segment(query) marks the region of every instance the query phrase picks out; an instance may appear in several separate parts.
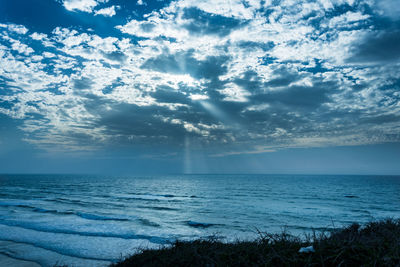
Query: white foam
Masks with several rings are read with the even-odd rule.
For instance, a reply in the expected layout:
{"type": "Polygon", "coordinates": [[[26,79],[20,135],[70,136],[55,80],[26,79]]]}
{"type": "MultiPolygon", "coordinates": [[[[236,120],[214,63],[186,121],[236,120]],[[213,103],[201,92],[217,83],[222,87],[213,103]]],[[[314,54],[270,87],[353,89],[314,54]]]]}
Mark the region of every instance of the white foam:
{"type": "Polygon", "coordinates": [[[138,239],[130,240],[108,237],[86,236],[83,237],[78,235],[55,233],[42,232],[10,226],[0,225],[0,240],[11,241],[28,244],[58,253],[58,254],[86,259],[110,261],[115,261],[120,259],[122,255],[128,255],[136,252],[138,248],[149,247],[156,247],[160,246],[143,239],[138,239]]]}
{"type": "Polygon", "coordinates": [[[90,260],[67,256],[48,250],[31,245],[22,243],[18,243],[9,241],[0,241],[0,253],[3,253],[13,258],[19,260],[14,260],[11,265],[4,262],[0,259],[0,266],[16,266],[20,267],[24,266],[29,267],[52,266],[56,263],[60,266],[64,265],[71,266],[82,267],[87,266],[89,267],[94,266],[108,266],[111,262],[106,261],[90,260]]]}

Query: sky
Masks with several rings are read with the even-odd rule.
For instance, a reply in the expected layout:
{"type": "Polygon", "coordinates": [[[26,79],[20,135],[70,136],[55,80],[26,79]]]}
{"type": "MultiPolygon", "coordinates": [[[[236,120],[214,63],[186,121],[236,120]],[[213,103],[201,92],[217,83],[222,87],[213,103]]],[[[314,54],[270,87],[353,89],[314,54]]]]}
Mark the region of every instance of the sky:
{"type": "Polygon", "coordinates": [[[154,0],[1,0],[0,5],[0,173],[97,173],[120,174],[227,173],[391,174],[400,174],[400,6],[397,0],[188,0],[168,1],[154,0]]]}

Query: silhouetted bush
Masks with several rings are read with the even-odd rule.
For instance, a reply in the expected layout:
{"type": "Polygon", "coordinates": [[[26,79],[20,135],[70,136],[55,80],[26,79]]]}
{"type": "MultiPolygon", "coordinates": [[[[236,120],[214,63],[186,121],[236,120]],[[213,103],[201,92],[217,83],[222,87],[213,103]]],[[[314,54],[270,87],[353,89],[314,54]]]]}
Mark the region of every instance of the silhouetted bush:
{"type": "Polygon", "coordinates": [[[225,243],[215,239],[188,241],[177,241],[171,246],[166,246],[159,249],[144,249],[139,253],[131,256],[111,266],[210,266],[333,266],[400,266],[400,220],[387,219],[383,221],[369,223],[362,227],[358,224],[353,224],[347,227],[328,232],[308,235],[305,239],[291,235],[285,232],[277,234],[260,233],[259,239],[252,241],[239,241],[232,243],[225,243]],[[308,253],[299,253],[299,248],[312,245],[315,251],[308,253]]]}

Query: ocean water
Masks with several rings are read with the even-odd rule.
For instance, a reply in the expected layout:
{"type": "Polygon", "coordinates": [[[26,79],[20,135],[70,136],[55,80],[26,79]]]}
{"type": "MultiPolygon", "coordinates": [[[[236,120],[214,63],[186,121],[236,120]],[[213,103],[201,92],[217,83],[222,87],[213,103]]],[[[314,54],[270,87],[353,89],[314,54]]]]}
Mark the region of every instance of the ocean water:
{"type": "Polygon", "coordinates": [[[179,239],[188,240],[201,237],[218,236],[226,240],[255,238],[258,231],[279,232],[285,229],[295,234],[302,234],[313,230],[326,230],[356,222],[364,223],[371,220],[400,217],[400,176],[336,176],[306,175],[187,175],[144,177],[128,177],[61,175],[0,175],[0,254],[17,259],[28,260],[47,267],[56,264],[66,264],[70,266],[106,266],[142,248],[156,248],[179,239]]]}

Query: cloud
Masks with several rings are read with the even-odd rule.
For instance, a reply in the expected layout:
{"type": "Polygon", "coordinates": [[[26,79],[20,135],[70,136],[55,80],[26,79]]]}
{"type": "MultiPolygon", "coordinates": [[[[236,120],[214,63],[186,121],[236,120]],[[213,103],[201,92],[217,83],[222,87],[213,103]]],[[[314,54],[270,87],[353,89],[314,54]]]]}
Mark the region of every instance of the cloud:
{"type": "Polygon", "coordinates": [[[368,63],[391,62],[396,63],[400,58],[400,31],[396,31],[382,32],[374,32],[368,35],[358,43],[353,46],[352,50],[352,54],[348,61],[349,62],[364,63],[368,63]]]}
{"type": "Polygon", "coordinates": [[[218,91],[224,96],[223,100],[225,101],[242,102],[246,102],[248,101],[247,96],[251,95],[250,94],[249,92],[237,85],[233,83],[226,83],[224,89],[218,91]]]}
{"type": "Polygon", "coordinates": [[[90,13],[92,13],[94,8],[100,3],[104,3],[109,1],[107,0],[63,0],[63,6],[69,11],[80,11],[90,13]]]}
{"type": "Polygon", "coordinates": [[[191,99],[196,101],[197,100],[206,100],[210,98],[206,95],[194,94],[193,94],[189,96],[190,98],[191,99]]]}
{"type": "Polygon", "coordinates": [[[333,17],[329,22],[329,27],[332,28],[337,28],[341,27],[346,28],[357,26],[358,26],[360,22],[364,22],[371,17],[368,15],[363,14],[360,12],[353,12],[349,11],[339,16],[333,17]]]}
{"type": "Polygon", "coordinates": [[[215,34],[221,36],[225,36],[229,34],[233,30],[243,26],[245,22],[231,17],[227,17],[216,14],[208,13],[194,7],[189,8],[184,8],[183,13],[181,18],[188,21],[183,24],[183,28],[187,29],[191,34],[200,35],[211,34],[215,34]]]}
{"type": "Polygon", "coordinates": [[[114,61],[121,62],[121,63],[125,61],[126,57],[127,56],[123,53],[119,51],[113,51],[115,52],[105,53],[104,55],[106,58],[114,61]]]}
{"type": "Polygon", "coordinates": [[[284,105],[291,108],[295,110],[298,108],[313,109],[329,101],[328,94],[332,94],[335,93],[335,88],[337,88],[337,85],[330,83],[325,84],[316,82],[313,86],[292,86],[287,89],[278,91],[273,91],[266,94],[262,94],[255,96],[255,102],[261,101],[270,104],[274,103],[280,105],[284,105]]]}
{"type": "Polygon", "coordinates": [[[116,9],[120,8],[118,7],[120,6],[110,6],[112,7],[105,8],[95,11],[95,15],[102,15],[107,17],[111,17],[115,15],[116,15],[116,9]]]}
{"type": "Polygon", "coordinates": [[[28,55],[34,52],[34,50],[26,45],[21,43],[22,42],[17,41],[13,41],[11,46],[12,50],[14,50],[21,54],[28,55]]]}
{"type": "Polygon", "coordinates": [[[31,34],[30,37],[34,40],[42,40],[48,37],[47,36],[46,34],[43,34],[35,32],[31,34]]]}
{"type": "Polygon", "coordinates": [[[21,25],[9,24],[8,27],[9,30],[13,32],[15,32],[19,34],[25,34],[29,31],[28,30],[25,26],[21,25]]]}
{"type": "Polygon", "coordinates": [[[376,4],[379,14],[388,17],[392,19],[397,20],[399,19],[400,8],[397,1],[395,0],[383,0],[379,1],[376,1],[376,4]]]}
{"type": "Polygon", "coordinates": [[[148,58],[140,68],[147,69],[165,73],[182,74],[188,74],[194,78],[199,79],[205,78],[206,79],[218,79],[218,76],[222,75],[226,73],[227,69],[223,64],[228,61],[228,56],[210,56],[202,60],[198,60],[192,56],[194,55],[190,50],[185,53],[169,54],[162,54],[154,58],[148,58]]]}
{"type": "Polygon", "coordinates": [[[399,34],[393,21],[389,22],[369,2],[349,1],[279,1],[279,5],[270,1],[175,1],[140,18],[125,17],[122,11],[115,14],[116,6],[104,7],[106,1],[82,0],[71,0],[62,2],[68,10],[115,16],[109,22],[127,21],[108,34],[102,34],[77,27],[57,27],[50,33],[30,32],[22,25],[1,24],[0,30],[0,112],[20,121],[27,141],[43,149],[76,150],[94,150],[109,147],[144,147],[164,144],[175,150],[182,149],[190,138],[190,145],[214,155],[225,155],[263,153],[287,147],[295,147],[367,144],[400,140],[398,122],[400,111],[400,77],[396,67],[399,61],[399,34]],[[383,27],[384,22],[393,26],[383,27]]]}

